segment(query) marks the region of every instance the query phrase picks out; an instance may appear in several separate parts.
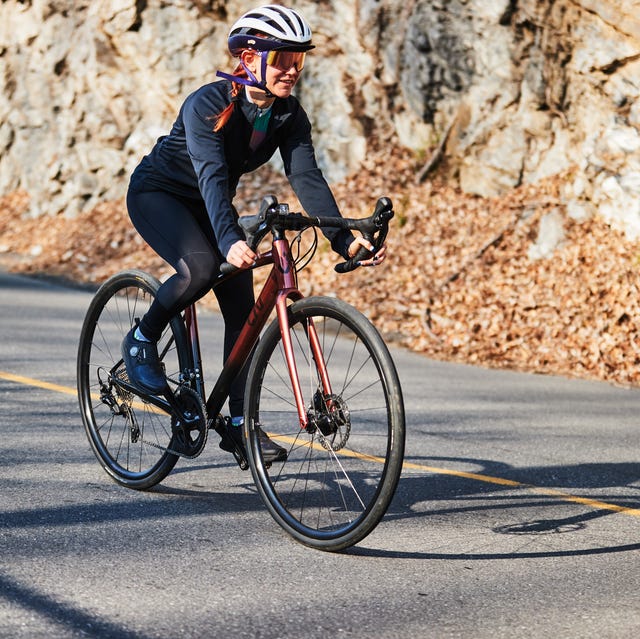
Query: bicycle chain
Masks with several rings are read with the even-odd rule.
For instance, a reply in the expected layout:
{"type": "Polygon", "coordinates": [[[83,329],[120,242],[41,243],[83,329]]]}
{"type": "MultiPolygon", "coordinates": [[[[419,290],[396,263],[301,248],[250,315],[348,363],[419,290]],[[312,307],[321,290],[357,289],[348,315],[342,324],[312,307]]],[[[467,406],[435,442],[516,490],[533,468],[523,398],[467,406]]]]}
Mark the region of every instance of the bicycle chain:
{"type": "MultiPolygon", "coordinates": [[[[148,441],[142,437],[139,439],[140,443],[152,447],[161,451],[189,459],[193,459],[200,455],[206,445],[208,432],[212,427],[213,421],[207,418],[205,412],[202,416],[206,423],[206,427],[204,430],[204,439],[199,447],[193,455],[189,455],[183,452],[171,448],[167,446],[163,446],[155,442],[148,441]]],[[[124,400],[122,406],[126,407],[127,412],[129,412],[132,395],[129,393],[125,397],[121,388],[116,385],[118,395],[124,400]]],[[[175,414],[172,418],[172,422],[176,419],[175,414]]],[[[128,420],[132,419],[131,415],[129,415],[128,420]]],[[[123,410],[120,404],[117,405],[123,410]]]]}
{"type": "MultiPolygon", "coordinates": [[[[180,452],[153,442],[148,441],[143,438],[139,441],[142,443],[155,448],[159,450],[185,458],[190,459],[197,457],[198,456],[188,456],[180,452]]],[[[207,418],[207,430],[213,429],[213,420],[207,418]]],[[[203,443],[202,449],[204,449],[204,445],[203,443]]],[[[201,451],[197,454],[199,455],[201,451]]]]}
{"type": "Polygon", "coordinates": [[[141,443],[142,443],[160,450],[164,452],[176,455],[181,457],[188,458],[192,458],[180,452],[153,442],[148,441],[144,439],[140,439],[141,443]]]}

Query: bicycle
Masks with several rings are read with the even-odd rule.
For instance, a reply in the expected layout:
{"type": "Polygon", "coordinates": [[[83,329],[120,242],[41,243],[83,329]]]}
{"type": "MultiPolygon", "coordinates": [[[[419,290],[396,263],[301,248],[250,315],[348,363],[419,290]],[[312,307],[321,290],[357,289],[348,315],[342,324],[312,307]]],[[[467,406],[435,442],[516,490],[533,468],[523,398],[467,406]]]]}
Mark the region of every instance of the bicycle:
{"type": "MultiPolygon", "coordinates": [[[[129,382],[120,352],[120,342],[135,320],[146,311],[159,286],[158,280],[145,272],[131,269],[112,276],[100,287],[89,306],[81,332],[77,363],[78,394],[84,427],[93,450],[105,471],[120,485],[144,491],[168,476],[180,457],[195,458],[204,450],[210,428],[224,434],[225,419],[221,413],[230,384],[244,364],[250,360],[245,396],[243,437],[244,446],[236,445],[232,452],[241,469],[250,469],[260,496],[276,522],[299,542],[321,550],[340,551],[362,540],[375,528],[387,510],[399,480],[404,456],[405,420],[402,393],[395,366],[381,335],[361,312],[337,298],[304,296],[297,287],[298,273],[315,255],[318,227],[347,228],[361,232],[378,250],[386,238],[393,208],[389,198],[380,198],[371,217],[361,219],[308,217],[269,196],[263,200],[259,213],[238,219],[252,249],[259,254],[254,268],[271,265],[271,269],[246,323],[210,394],[206,396],[195,304],[173,318],[157,347],[169,382],[164,395],[147,395],[129,382]],[[259,429],[287,450],[286,460],[267,462],[261,456],[259,429]],[[304,254],[300,248],[300,235],[313,228],[313,241],[304,254]],[[258,253],[260,242],[271,233],[271,248],[258,253]],[[293,241],[288,239],[286,231],[298,231],[293,241]],[[293,242],[297,242],[298,252],[294,258],[293,242]]],[[[362,248],[355,257],[334,267],[340,272],[352,270],[371,253],[362,248]]],[[[234,276],[239,270],[224,263],[218,282],[234,276]]]]}

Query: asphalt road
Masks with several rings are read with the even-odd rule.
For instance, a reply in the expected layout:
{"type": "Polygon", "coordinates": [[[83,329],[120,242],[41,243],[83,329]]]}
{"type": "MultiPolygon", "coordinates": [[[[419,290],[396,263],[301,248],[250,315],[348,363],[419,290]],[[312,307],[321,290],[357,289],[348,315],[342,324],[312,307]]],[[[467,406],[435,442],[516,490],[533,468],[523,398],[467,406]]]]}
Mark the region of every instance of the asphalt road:
{"type": "MultiPolygon", "coordinates": [[[[407,466],[388,515],[369,537],[345,554],[327,554],[305,548],[286,536],[268,515],[246,474],[211,439],[201,457],[181,462],[163,484],[148,492],[129,491],[111,482],[97,464],[82,429],[75,394],[75,354],[80,327],[91,293],[0,273],[0,637],[27,638],[115,637],[122,639],[237,637],[283,638],[540,637],[637,637],[640,632],[640,450],[639,437],[640,391],[616,388],[606,384],[489,370],[437,362],[398,350],[393,351],[403,384],[408,417],[407,466]]],[[[202,314],[200,319],[206,359],[218,365],[220,320],[216,314],[202,314]]]]}

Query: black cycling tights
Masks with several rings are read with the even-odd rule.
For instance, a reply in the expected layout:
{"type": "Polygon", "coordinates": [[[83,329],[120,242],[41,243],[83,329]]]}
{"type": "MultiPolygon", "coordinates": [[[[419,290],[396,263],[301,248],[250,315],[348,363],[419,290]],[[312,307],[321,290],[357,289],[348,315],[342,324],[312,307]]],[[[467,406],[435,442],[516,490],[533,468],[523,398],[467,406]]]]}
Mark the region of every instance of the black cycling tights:
{"type": "MultiPolygon", "coordinates": [[[[219,266],[223,259],[217,247],[206,210],[201,202],[184,198],[161,191],[142,191],[130,189],[127,198],[129,214],[136,229],[153,250],[177,271],[160,286],[156,297],[149,310],[141,320],[140,330],[147,338],[157,341],[172,317],[203,296],[210,290],[218,274],[219,266]]],[[[214,289],[225,324],[224,359],[228,358],[254,302],[252,272],[246,271],[218,286],[214,289]]],[[[242,416],[243,398],[247,366],[244,372],[237,377],[230,390],[229,407],[231,416],[242,416]]]]}

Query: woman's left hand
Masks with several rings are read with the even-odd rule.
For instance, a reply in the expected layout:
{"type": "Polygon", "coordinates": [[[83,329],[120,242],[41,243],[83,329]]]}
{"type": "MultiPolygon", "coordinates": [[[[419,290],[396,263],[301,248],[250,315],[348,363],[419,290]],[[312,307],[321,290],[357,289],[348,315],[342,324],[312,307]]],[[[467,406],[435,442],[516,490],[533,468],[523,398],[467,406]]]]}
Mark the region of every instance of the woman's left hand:
{"type": "MultiPolygon", "coordinates": [[[[349,257],[354,257],[360,248],[363,247],[369,251],[373,251],[374,247],[370,242],[363,237],[355,237],[355,240],[349,245],[348,250],[349,257]]],[[[386,244],[383,244],[381,248],[370,258],[358,262],[362,266],[376,266],[382,263],[386,258],[386,244]]]]}
{"type": "Polygon", "coordinates": [[[254,251],[252,251],[244,240],[237,240],[231,247],[226,257],[227,262],[238,268],[247,268],[255,264],[257,257],[254,251]]]}

